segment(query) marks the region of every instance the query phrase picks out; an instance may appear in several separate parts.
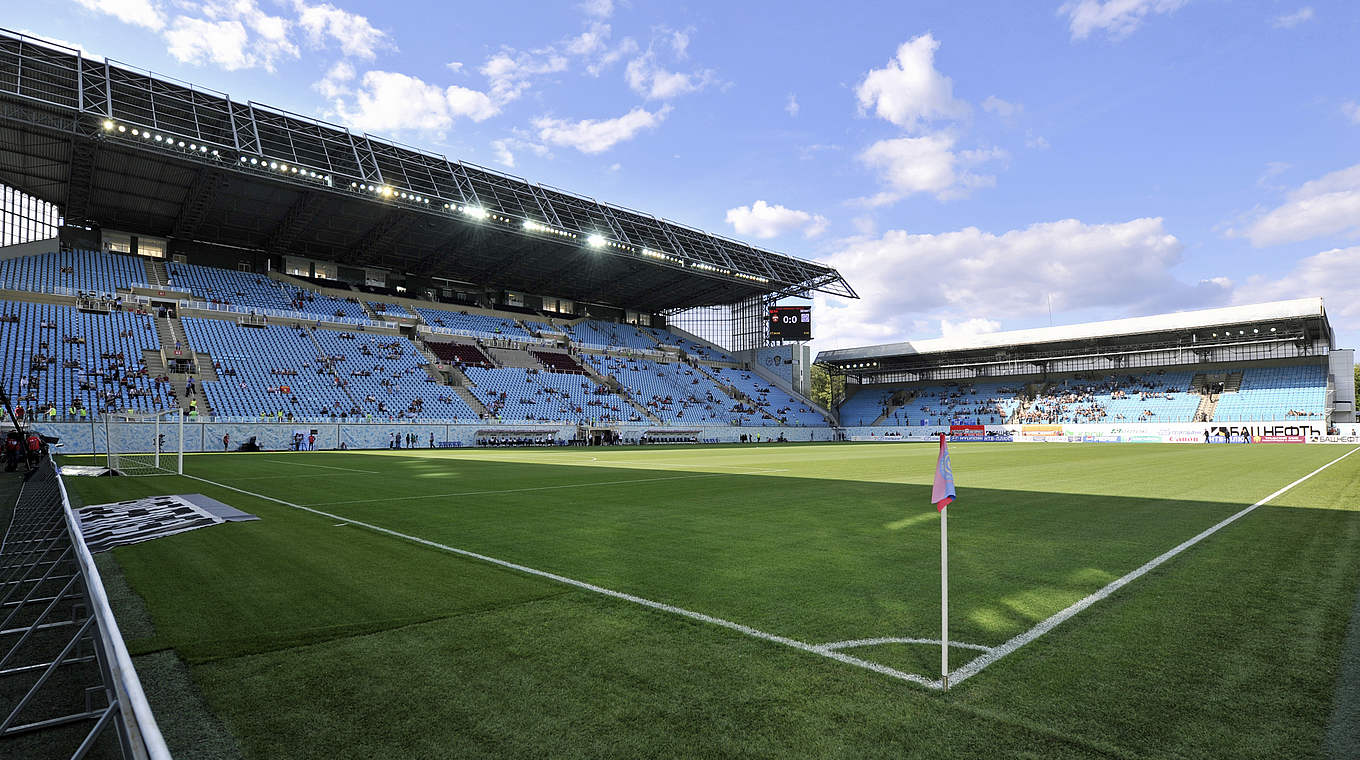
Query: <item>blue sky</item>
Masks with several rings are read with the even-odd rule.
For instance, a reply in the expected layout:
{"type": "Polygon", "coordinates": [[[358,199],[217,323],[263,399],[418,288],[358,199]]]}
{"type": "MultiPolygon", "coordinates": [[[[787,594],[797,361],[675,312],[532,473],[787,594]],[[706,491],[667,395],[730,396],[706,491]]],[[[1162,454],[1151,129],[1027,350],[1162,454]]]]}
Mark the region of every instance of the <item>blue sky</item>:
{"type": "Polygon", "coordinates": [[[331,121],[837,266],[864,299],[816,299],[816,349],[1048,324],[1050,302],[1057,323],[1322,294],[1345,347],[1360,346],[1360,4],[1340,1],[1082,0],[1043,2],[722,3],[629,1],[459,3],[290,0],[57,0],[7,8],[5,25],[217,90],[331,121]]]}

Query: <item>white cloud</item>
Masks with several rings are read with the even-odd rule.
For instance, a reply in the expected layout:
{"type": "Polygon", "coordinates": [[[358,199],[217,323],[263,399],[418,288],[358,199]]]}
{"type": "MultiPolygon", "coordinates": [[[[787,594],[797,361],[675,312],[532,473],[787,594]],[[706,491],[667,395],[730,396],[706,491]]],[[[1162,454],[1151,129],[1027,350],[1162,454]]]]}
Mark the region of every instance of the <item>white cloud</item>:
{"type": "Polygon", "coordinates": [[[1275,17],[1272,23],[1275,28],[1290,29],[1314,18],[1314,9],[1310,6],[1304,6],[1293,13],[1282,15],[1275,17]]]}
{"type": "Polygon", "coordinates": [[[771,205],[763,200],[758,200],[749,206],[741,206],[726,210],[726,220],[738,234],[752,236],[759,239],[774,238],[800,229],[806,237],[810,238],[821,234],[829,224],[825,217],[800,210],[791,209],[780,205],[771,205]]]}
{"type": "Polygon", "coordinates": [[[566,71],[568,60],[550,47],[532,51],[517,51],[505,49],[491,56],[479,70],[490,82],[490,94],[496,102],[503,105],[519,98],[530,85],[532,79],[537,76],[566,71]]]}
{"type": "Polygon", "coordinates": [[[1024,109],[1021,105],[1008,102],[992,94],[981,103],[984,110],[995,114],[1004,119],[1008,119],[1020,113],[1024,109]]]}
{"type": "Polygon", "coordinates": [[[445,64],[446,68],[455,73],[463,73],[464,62],[453,61],[445,64]]]}
{"type": "Polygon", "coordinates": [[[1001,330],[1001,323],[994,320],[982,318],[973,318],[952,323],[949,319],[941,319],[939,323],[940,335],[944,338],[956,338],[972,336],[995,332],[1001,330]]]}
{"type": "Polygon", "coordinates": [[[163,29],[167,22],[162,12],[149,0],[76,0],[79,4],[87,9],[111,15],[123,22],[140,26],[156,31],[163,29]]]}
{"type": "Polygon", "coordinates": [[[614,8],[614,4],[613,0],[586,0],[578,6],[586,15],[601,18],[606,18],[613,14],[614,8]]]}
{"type": "Polygon", "coordinates": [[[841,271],[861,295],[861,300],[821,299],[819,349],[907,339],[927,325],[948,320],[950,330],[983,329],[995,321],[1036,318],[1047,313],[1050,296],[1054,312],[1088,309],[1113,310],[1120,313],[1147,313],[1221,303],[1230,295],[1222,282],[1184,283],[1171,273],[1181,259],[1182,243],[1165,229],[1161,218],[1142,218],[1120,223],[1090,224],[1074,219],[1036,224],[997,235],[973,227],[939,234],[913,234],[897,229],[876,237],[855,239],[823,261],[841,271]]]}
{"type": "Polygon", "coordinates": [[[269,15],[259,8],[255,0],[217,0],[197,6],[204,18],[176,16],[164,33],[169,53],[179,61],[194,64],[213,64],[230,71],[258,66],[272,72],[280,58],[299,58],[300,50],[288,37],[292,22],[283,17],[269,15]]]}
{"type": "Polygon", "coordinates": [[[800,111],[800,106],[796,94],[790,93],[787,97],[785,108],[786,113],[791,117],[796,117],[800,111]]]}
{"type": "Polygon", "coordinates": [[[323,79],[317,82],[315,87],[326,99],[333,99],[350,94],[351,90],[348,84],[355,78],[356,73],[352,65],[343,60],[336,63],[328,70],[323,79]]]}
{"type": "Polygon", "coordinates": [[[1352,123],[1360,125],[1360,105],[1352,100],[1342,104],[1342,111],[1352,123]]]}
{"type": "MultiPolygon", "coordinates": [[[[1285,203],[1269,211],[1252,222],[1244,234],[1257,247],[1314,239],[1331,235],[1360,235],[1360,163],[1308,182],[1287,194],[1285,203]]],[[[1230,235],[1241,234],[1231,230],[1230,235]]]]}
{"type": "Polygon", "coordinates": [[[690,40],[689,30],[673,30],[670,36],[670,43],[673,51],[677,58],[682,60],[688,58],[688,48],[690,40]]]}
{"type": "Polygon", "coordinates": [[[894,59],[890,60],[885,68],[870,70],[855,90],[862,113],[872,108],[876,115],[898,126],[911,130],[921,127],[923,123],[940,119],[957,119],[966,115],[969,111],[967,104],[954,98],[952,81],[934,68],[934,55],[940,44],[928,33],[901,44],[894,59]]]}
{"type": "Polygon", "coordinates": [[[1027,131],[1025,142],[1026,147],[1037,150],[1046,150],[1050,148],[1050,143],[1046,138],[1040,135],[1036,135],[1027,131]]]}
{"type": "Polygon", "coordinates": [[[540,156],[548,155],[548,149],[546,145],[513,137],[492,140],[492,146],[495,153],[497,162],[508,168],[514,168],[516,164],[515,151],[521,151],[526,150],[540,156]]]}
{"type": "Polygon", "coordinates": [[[255,56],[247,51],[248,34],[243,24],[237,20],[217,21],[179,17],[165,34],[168,45],[168,52],[177,60],[193,64],[213,63],[229,71],[255,66],[255,56]]]}
{"type": "Polygon", "coordinates": [[[450,114],[456,117],[466,117],[475,122],[480,122],[495,115],[500,112],[500,106],[493,101],[486,93],[473,89],[454,85],[446,87],[444,93],[448,105],[450,114]]]}
{"type": "Polygon", "coordinates": [[[670,112],[670,106],[665,106],[655,111],[650,112],[640,107],[635,108],[620,117],[597,120],[589,119],[572,122],[545,116],[535,119],[533,123],[538,132],[538,138],[550,144],[574,148],[584,153],[593,154],[604,152],[619,143],[630,139],[642,130],[653,128],[660,124],[670,112]]]}
{"type": "Polygon", "coordinates": [[[385,33],[373,27],[366,17],[346,11],[328,3],[309,5],[303,0],[295,0],[294,8],[298,14],[297,22],[307,34],[312,44],[319,47],[329,40],[335,42],[345,55],[372,60],[380,49],[392,47],[391,41],[385,33]]]}
{"type": "Polygon", "coordinates": [[[1299,261],[1290,272],[1279,278],[1256,276],[1250,278],[1233,294],[1236,303],[1251,303],[1292,298],[1324,296],[1329,317],[1343,330],[1360,329],[1360,300],[1355,297],[1360,291],[1360,246],[1325,251],[1299,261]]]}
{"type": "Polygon", "coordinates": [[[1186,4],[1189,0],[1102,0],[1072,0],[1060,6],[1058,14],[1068,16],[1072,40],[1086,39],[1094,32],[1104,31],[1110,40],[1119,40],[1133,33],[1149,15],[1172,13],[1186,4]]]}
{"type": "Polygon", "coordinates": [[[429,131],[439,132],[449,128],[455,118],[464,117],[478,122],[497,114],[498,108],[485,93],[457,86],[441,88],[415,77],[395,72],[369,71],[363,75],[360,87],[350,102],[339,98],[333,103],[336,114],[346,122],[360,129],[376,132],[429,131]]]}
{"type": "Polygon", "coordinates": [[[962,197],[975,188],[994,186],[995,176],[973,173],[970,169],[984,163],[1006,157],[1004,151],[997,149],[954,151],[956,138],[946,133],[937,133],[913,138],[907,137],[877,141],[859,155],[861,162],[877,170],[889,186],[889,190],[880,193],[869,200],[870,205],[884,205],[917,193],[932,193],[942,201],[962,197]]]}
{"type": "Polygon", "coordinates": [[[611,34],[611,25],[602,23],[593,22],[586,31],[568,41],[566,47],[567,52],[573,55],[585,56],[597,53],[605,49],[608,40],[611,34]]]}
{"type": "Polygon", "coordinates": [[[625,79],[631,89],[648,100],[666,100],[702,90],[714,81],[714,72],[710,70],[701,70],[691,74],[666,70],[656,63],[653,51],[649,50],[628,63],[625,70],[625,79]]]}
{"type": "Polygon", "coordinates": [[[596,21],[591,23],[587,29],[577,36],[569,38],[564,42],[564,48],[568,54],[586,59],[586,70],[592,76],[597,76],[603,71],[626,56],[636,53],[638,49],[637,42],[630,37],[626,37],[613,47],[609,46],[612,30],[610,25],[596,21]]]}

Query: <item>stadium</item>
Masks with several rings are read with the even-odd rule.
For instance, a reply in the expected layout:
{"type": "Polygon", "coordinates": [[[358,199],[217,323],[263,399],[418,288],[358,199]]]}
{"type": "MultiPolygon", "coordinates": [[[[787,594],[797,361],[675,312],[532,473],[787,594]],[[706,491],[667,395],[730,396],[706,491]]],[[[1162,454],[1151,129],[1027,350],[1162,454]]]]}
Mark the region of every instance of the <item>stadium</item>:
{"type": "Polygon", "coordinates": [[[120,64],[16,32],[0,31],[0,180],[5,198],[0,259],[0,380],[11,459],[0,492],[6,531],[0,557],[0,756],[20,758],[651,757],[1343,757],[1359,744],[1360,465],[1353,351],[1342,347],[1320,296],[1093,322],[811,352],[813,297],[859,298],[836,268],[120,64]],[[953,596],[941,602],[943,533],[931,492],[945,445],[959,486],[947,551],[953,596]]]}

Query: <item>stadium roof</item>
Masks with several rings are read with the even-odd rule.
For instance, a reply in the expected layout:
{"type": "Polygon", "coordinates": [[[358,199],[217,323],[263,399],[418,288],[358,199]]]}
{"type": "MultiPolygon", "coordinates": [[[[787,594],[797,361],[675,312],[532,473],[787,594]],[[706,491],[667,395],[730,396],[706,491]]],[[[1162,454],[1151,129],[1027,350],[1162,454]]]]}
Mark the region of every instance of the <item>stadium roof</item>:
{"type": "Polygon", "coordinates": [[[266,106],[155,75],[0,28],[0,181],[60,207],[67,222],[396,270],[654,312],[736,302],[755,296],[807,295],[814,291],[855,298],[855,292],[835,268],[762,249],[655,217],[266,106]]]}
{"type": "Polygon", "coordinates": [[[903,342],[819,352],[815,362],[836,365],[876,360],[991,351],[1064,344],[1108,342],[1161,334],[1178,334],[1227,326],[1306,320],[1318,321],[1330,342],[1331,331],[1321,298],[1306,298],[1247,305],[1178,312],[1158,315],[1062,326],[903,342]]]}

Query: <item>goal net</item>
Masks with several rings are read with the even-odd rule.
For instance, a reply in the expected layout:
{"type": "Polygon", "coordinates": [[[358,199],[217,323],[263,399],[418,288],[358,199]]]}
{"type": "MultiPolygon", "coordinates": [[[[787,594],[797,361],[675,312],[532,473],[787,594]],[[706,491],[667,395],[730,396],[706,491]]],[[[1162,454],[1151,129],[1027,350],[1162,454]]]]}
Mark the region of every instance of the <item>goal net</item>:
{"type": "Polygon", "coordinates": [[[133,414],[107,414],[103,417],[108,469],[122,475],[139,476],[183,473],[184,417],[182,411],[176,409],[155,413],[133,414]]]}

